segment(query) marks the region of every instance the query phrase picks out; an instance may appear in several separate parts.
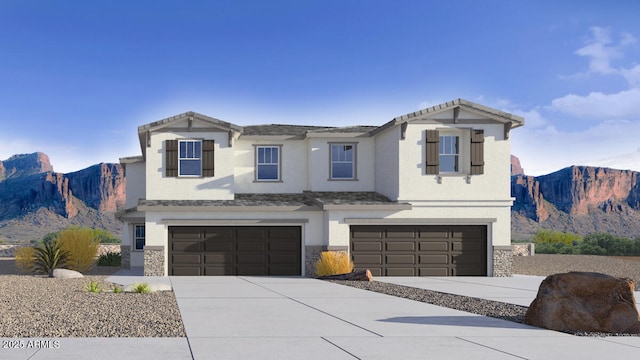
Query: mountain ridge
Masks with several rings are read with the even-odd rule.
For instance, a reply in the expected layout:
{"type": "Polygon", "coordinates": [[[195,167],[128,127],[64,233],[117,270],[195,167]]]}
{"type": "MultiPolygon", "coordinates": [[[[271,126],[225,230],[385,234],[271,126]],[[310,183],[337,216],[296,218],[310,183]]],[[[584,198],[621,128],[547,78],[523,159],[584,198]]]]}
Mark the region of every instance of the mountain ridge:
{"type": "Polygon", "coordinates": [[[85,226],[101,228],[109,231],[119,237],[122,230],[122,224],[114,218],[115,212],[124,208],[126,183],[122,167],[118,164],[100,163],[78,171],[66,174],[55,172],[46,154],[39,152],[28,154],[18,154],[0,162],[0,236],[0,240],[12,242],[22,242],[42,238],[45,234],[71,226],[85,226]]]}

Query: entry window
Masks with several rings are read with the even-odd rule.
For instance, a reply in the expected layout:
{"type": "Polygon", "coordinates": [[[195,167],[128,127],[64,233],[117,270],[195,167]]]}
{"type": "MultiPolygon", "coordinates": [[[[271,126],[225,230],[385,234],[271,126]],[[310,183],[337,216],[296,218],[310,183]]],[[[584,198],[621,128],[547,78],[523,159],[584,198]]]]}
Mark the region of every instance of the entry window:
{"type": "Polygon", "coordinates": [[[189,176],[198,177],[202,175],[202,142],[199,140],[179,140],[179,174],[181,176],[189,176]]]}
{"type": "Polygon", "coordinates": [[[135,250],[143,250],[145,245],[145,225],[135,225],[134,236],[134,240],[135,250]]]}
{"type": "Polygon", "coordinates": [[[330,148],[331,152],[330,179],[335,180],[351,180],[356,178],[355,173],[356,145],[354,144],[331,144],[330,148]]]}
{"type": "Polygon", "coordinates": [[[459,136],[439,136],[439,154],[440,172],[451,172],[451,173],[459,171],[459,136]]]}
{"type": "Polygon", "coordinates": [[[256,146],[256,181],[280,181],[280,146],[256,146]]]}

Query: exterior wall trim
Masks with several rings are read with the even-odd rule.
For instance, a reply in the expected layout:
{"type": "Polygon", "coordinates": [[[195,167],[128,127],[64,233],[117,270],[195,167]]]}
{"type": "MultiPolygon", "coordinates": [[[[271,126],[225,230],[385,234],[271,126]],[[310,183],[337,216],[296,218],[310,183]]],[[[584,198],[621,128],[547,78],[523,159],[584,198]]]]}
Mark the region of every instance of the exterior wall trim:
{"type": "Polygon", "coordinates": [[[159,223],[174,226],[205,226],[210,225],[214,226],[225,225],[247,225],[270,224],[305,224],[310,221],[307,219],[162,219],[159,223]]]}
{"type": "Polygon", "coordinates": [[[445,218],[441,219],[433,218],[345,218],[344,223],[351,225],[427,225],[485,225],[489,223],[496,223],[498,218],[464,218],[460,219],[456,218],[445,218]]]}

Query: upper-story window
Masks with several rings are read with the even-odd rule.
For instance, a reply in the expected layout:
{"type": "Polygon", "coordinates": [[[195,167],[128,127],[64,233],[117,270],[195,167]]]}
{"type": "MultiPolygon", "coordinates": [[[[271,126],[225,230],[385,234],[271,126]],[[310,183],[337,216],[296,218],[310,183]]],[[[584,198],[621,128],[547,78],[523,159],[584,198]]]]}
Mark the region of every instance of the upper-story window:
{"type": "Polygon", "coordinates": [[[459,157],[460,153],[459,150],[459,136],[439,136],[439,158],[440,172],[446,172],[453,173],[459,171],[459,157]]]}
{"type": "Polygon", "coordinates": [[[214,177],[214,140],[176,139],[174,140],[165,140],[165,173],[167,177],[214,177]]]}
{"type": "Polygon", "coordinates": [[[281,172],[280,169],[280,160],[281,146],[256,146],[256,181],[280,181],[281,172]]]}
{"type": "Polygon", "coordinates": [[[484,174],[484,129],[450,129],[436,130],[426,130],[425,135],[425,174],[432,174],[477,175],[484,174]]]}
{"type": "Polygon", "coordinates": [[[330,144],[330,179],[335,180],[352,180],[356,179],[356,144],[330,144]]]}
{"type": "Polygon", "coordinates": [[[179,140],[179,176],[201,176],[202,172],[202,142],[199,140],[179,140]]]}

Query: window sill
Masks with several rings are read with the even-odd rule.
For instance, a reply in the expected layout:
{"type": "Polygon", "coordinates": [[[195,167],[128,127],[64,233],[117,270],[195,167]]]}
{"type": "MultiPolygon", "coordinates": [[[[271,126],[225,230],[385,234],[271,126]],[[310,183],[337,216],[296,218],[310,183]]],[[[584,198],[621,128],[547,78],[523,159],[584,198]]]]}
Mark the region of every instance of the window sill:
{"type": "Polygon", "coordinates": [[[254,180],[253,183],[283,183],[283,181],[281,180],[254,180]]]}
{"type": "Polygon", "coordinates": [[[338,179],[330,178],[326,180],[329,181],[360,181],[357,179],[344,179],[336,178],[338,179]]]}
{"type": "Polygon", "coordinates": [[[466,178],[466,183],[470,185],[472,175],[471,174],[459,173],[441,173],[436,175],[438,184],[442,184],[442,178],[445,177],[462,177],[466,178]]]}

